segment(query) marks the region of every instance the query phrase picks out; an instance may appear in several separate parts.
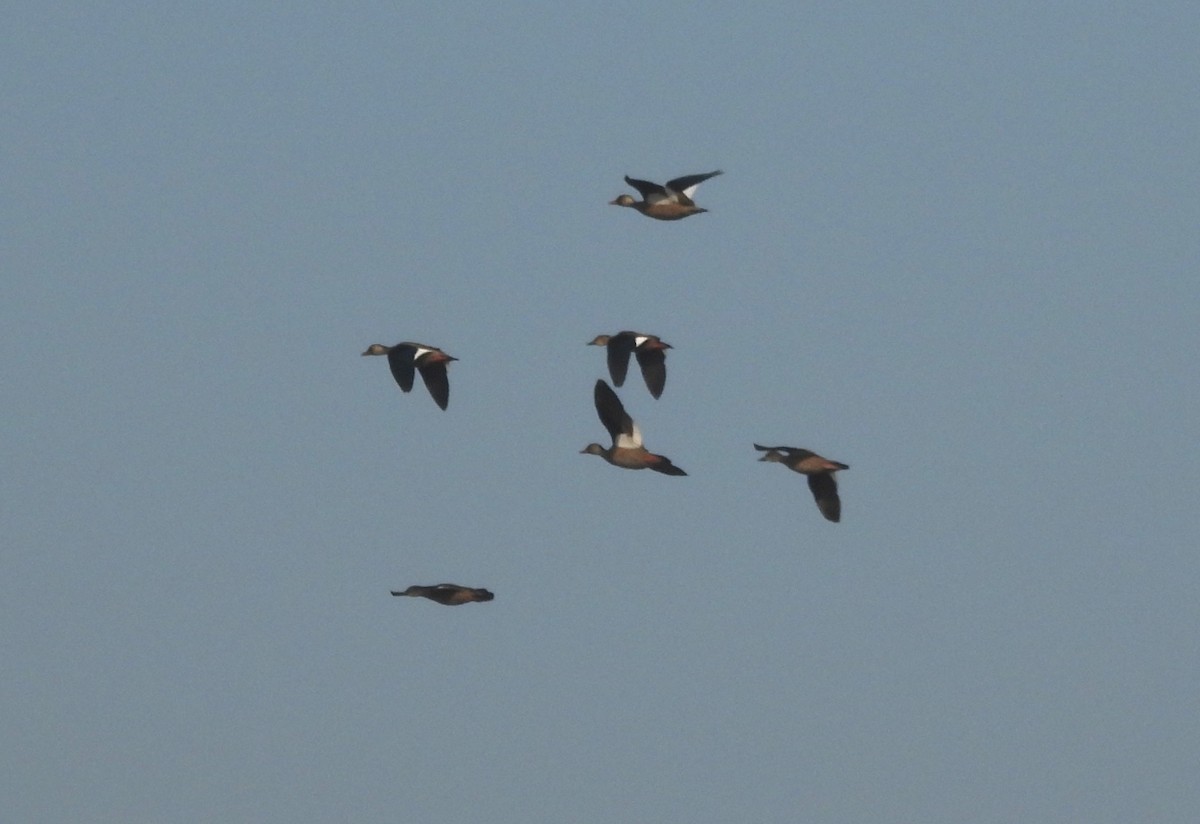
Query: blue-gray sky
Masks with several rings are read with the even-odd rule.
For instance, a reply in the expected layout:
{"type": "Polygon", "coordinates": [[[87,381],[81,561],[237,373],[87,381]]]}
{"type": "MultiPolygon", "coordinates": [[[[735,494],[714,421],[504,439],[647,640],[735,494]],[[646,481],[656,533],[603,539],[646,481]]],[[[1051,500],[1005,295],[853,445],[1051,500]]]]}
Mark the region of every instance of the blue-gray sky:
{"type": "Polygon", "coordinates": [[[223,3],[17,5],[6,18],[3,49],[0,485],[1,779],[8,820],[27,822],[731,822],[1200,821],[1197,629],[1200,624],[1200,289],[1200,10],[1192,3],[616,4],[223,3]],[[623,329],[654,332],[673,344],[665,395],[654,402],[634,373],[620,392],[649,444],[688,471],[686,479],[617,469],[577,451],[605,435],[590,401],[604,354],[584,342],[623,329]],[[696,195],[711,213],[667,224],[607,205],[629,175],[656,180],[722,168],[696,195]],[[450,410],[439,411],[422,388],[404,396],[365,345],[413,339],[452,353],[450,410]],[[756,460],[753,441],[805,446],[842,462],[843,523],[821,520],[801,476],[756,460]],[[443,581],[492,588],[496,601],[453,608],[387,595],[390,588],[443,581]]]}

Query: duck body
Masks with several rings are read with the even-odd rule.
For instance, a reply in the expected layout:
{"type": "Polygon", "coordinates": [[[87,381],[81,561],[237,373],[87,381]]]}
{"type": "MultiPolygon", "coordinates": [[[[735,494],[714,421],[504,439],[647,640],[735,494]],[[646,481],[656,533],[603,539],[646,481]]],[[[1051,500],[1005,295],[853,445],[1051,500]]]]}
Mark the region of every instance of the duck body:
{"type": "Polygon", "coordinates": [[[443,583],[429,586],[417,585],[409,586],[405,591],[391,591],[391,595],[398,596],[423,597],[444,605],[458,605],[474,602],[484,602],[494,600],[494,594],[485,588],[471,588],[448,583],[443,583]]]}
{"type": "Polygon", "coordinates": [[[620,195],[609,204],[633,208],[642,214],[658,220],[679,220],[708,210],[697,206],[691,198],[699,184],[723,172],[718,170],[713,172],[683,176],[669,181],[664,185],[625,176],[624,181],[639,192],[643,199],[638,201],[628,194],[620,195]]]}
{"type": "Polygon", "coordinates": [[[362,356],[386,356],[393,377],[403,392],[410,392],[414,384],[415,373],[419,372],[430,394],[441,409],[445,410],[448,405],[449,389],[447,371],[447,364],[458,359],[435,347],[413,342],[403,342],[390,346],[376,343],[370,345],[362,356]]]}
{"type": "Polygon", "coordinates": [[[598,335],[588,345],[604,346],[607,351],[607,364],[614,386],[621,387],[625,380],[631,355],[636,358],[648,389],[654,398],[659,398],[665,386],[666,375],[665,352],[673,347],[656,336],[632,331],[623,331],[613,335],[598,335]]]}
{"type": "Polygon", "coordinates": [[[805,475],[808,485],[820,512],[828,520],[836,523],[840,521],[841,504],[834,472],[849,469],[848,465],[827,459],[810,450],[786,446],[768,447],[754,444],[755,449],[765,453],[759,460],[767,462],[778,462],[798,473],[805,475]]]}
{"type": "Polygon", "coordinates": [[[641,433],[636,424],[627,413],[615,392],[602,380],[597,380],[594,390],[594,403],[601,421],[613,439],[613,445],[607,448],[597,443],[588,444],[580,453],[600,456],[612,465],[628,469],[649,469],[672,476],[686,476],[686,472],[675,465],[665,456],[649,452],[643,445],[641,433]]]}

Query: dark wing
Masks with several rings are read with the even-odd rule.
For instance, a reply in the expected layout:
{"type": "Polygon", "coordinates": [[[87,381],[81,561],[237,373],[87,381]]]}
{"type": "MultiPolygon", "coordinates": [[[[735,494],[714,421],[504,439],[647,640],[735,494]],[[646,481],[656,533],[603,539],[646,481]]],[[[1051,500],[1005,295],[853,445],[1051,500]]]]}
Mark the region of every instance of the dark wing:
{"type": "Polygon", "coordinates": [[[715,176],[722,174],[720,170],[713,172],[684,176],[668,181],[665,188],[673,192],[680,193],[689,199],[693,193],[695,188],[701,183],[715,176]]]}
{"type": "Polygon", "coordinates": [[[687,474],[684,470],[674,465],[669,459],[664,456],[656,456],[660,459],[653,463],[647,464],[647,467],[655,471],[672,476],[686,476],[687,474]]]}
{"type": "Polygon", "coordinates": [[[836,481],[832,473],[821,473],[807,476],[807,482],[821,513],[827,520],[837,523],[840,519],[841,506],[836,481]]]}
{"type": "Polygon", "coordinates": [[[791,451],[791,447],[772,447],[762,446],[756,443],[754,444],[755,450],[766,452],[776,451],[777,452],[784,452],[791,451]]]}
{"type": "MultiPolygon", "coordinates": [[[[444,410],[447,408],[449,391],[447,372],[447,365],[444,361],[419,367],[420,373],[429,392],[439,407],[444,410]]],[[[411,387],[412,381],[410,368],[409,386],[411,387]]]]}
{"type": "Polygon", "coordinates": [[[594,402],[599,418],[615,443],[619,435],[623,434],[628,435],[632,434],[634,428],[632,419],[626,412],[620,400],[614,391],[602,380],[598,380],[595,385],[594,392],[594,402]]]}
{"type": "Polygon", "coordinates": [[[625,175],[624,179],[627,184],[637,190],[642,196],[644,200],[659,199],[669,196],[667,190],[662,185],[647,181],[631,178],[625,175]]]}
{"type": "Polygon", "coordinates": [[[615,386],[622,386],[626,378],[630,356],[634,350],[635,342],[632,336],[618,334],[610,338],[606,347],[608,368],[615,386]]]}
{"type": "Polygon", "coordinates": [[[665,356],[665,349],[647,349],[642,348],[634,350],[646,384],[652,396],[656,399],[660,397],[664,389],[666,377],[665,356]]]}
{"type": "Polygon", "coordinates": [[[398,345],[389,351],[387,357],[389,366],[395,380],[404,393],[411,391],[414,383],[414,357],[415,349],[406,345],[398,345]]]}

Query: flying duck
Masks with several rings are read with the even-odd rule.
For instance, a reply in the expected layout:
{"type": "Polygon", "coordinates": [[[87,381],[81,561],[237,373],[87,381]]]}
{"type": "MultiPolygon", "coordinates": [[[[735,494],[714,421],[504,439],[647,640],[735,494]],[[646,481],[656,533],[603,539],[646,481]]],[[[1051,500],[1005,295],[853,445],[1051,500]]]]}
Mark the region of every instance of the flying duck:
{"type": "Polygon", "coordinates": [[[412,342],[402,342],[390,347],[378,343],[372,344],[363,352],[363,356],[387,356],[389,367],[396,382],[404,393],[411,391],[414,383],[414,370],[419,371],[429,392],[439,407],[445,411],[448,404],[449,387],[447,375],[447,364],[458,359],[435,347],[412,342]]]}
{"type": "Polygon", "coordinates": [[[669,181],[664,185],[624,176],[624,181],[639,192],[644,200],[636,201],[630,194],[621,194],[609,204],[630,207],[649,217],[661,220],[677,220],[709,210],[697,206],[691,198],[698,185],[712,177],[722,174],[720,170],[713,172],[680,177],[669,181]]]}
{"type": "Polygon", "coordinates": [[[840,522],[841,506],[834,472],[849,469],[848,465],[827,459],[807,449],[782,446],[776,447],[766,447],[754,444],[756,449],[765,453],[759,460],[769,462],[778,462],[798,473],[804,474],[819,510],[826,519],[832,522],[840,522]]]}
{"type": "Polygon", "coordinates": [[[656,336],[629,331],[623,331],[613,335],[599,335],[587,345],[606,346],[608,367],[614,385],[618,387],[622,386],[626,376],[631,354],[635,355],[643,375],[647,387],[654,398],[660,398],[666,381],[665,350],[673,347],[656,336]]]}
{"type": "Polygon", "coordinates": [[[686,472],[673,464],[667,457],[649,452],[644,448],[641,434],[636,424],[626,412],[619,398],[608,384],[602,380],[597,380],[594,390],[594,402],[599,418],[612,437],[613,445],[607,449],[596,442],[588,444],[580,453],[601,456],[612,465],[629,469],[639,469],[648,468],[667,475],[684,476],[686,472]]]}
{"type": "Polygon", "coordinates": [[[448,583],[429,586],[415,585],[410,586],[404,591],[391,591],[392,596],[402,596],[423,597],[444,605],[459,605],[471,602],[484,602],[493,600],[495,596],[489,590],[482,588],[470,588],[448,583]]]}

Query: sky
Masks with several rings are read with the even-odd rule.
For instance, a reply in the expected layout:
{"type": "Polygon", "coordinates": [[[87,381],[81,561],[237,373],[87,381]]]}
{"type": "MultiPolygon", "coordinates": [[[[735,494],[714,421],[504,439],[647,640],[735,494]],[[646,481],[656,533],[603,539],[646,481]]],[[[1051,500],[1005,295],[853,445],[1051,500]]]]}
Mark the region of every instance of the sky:
{"type": "Polygon", "coordinates": [[[1193,822],[1199,820],[1200,388],[1200,95],[1200,8],[1193,3],[606,3],[118,3],[14,5],[1,41],[0,364],[0,796],[11,822],[659,822],[1193,822]],[[654,401],[634,371],[619,393],[652,450],[668,455],[688,477],[621,470],[578,450],[606,436],[591,402],[605,354],[586,342],[628,328],[669,341],[667,389],[654,401]],[[438,410],[421,385],[405,396],[366,345],[409,339],[452,353],[449,410],[438,410]],[[629,176],[657,180],[721,169],[695,196],[710,212],[667,224],[610,205],[629,176]],[[842,463],[842,523],[822,520],[801,476],[757,459],[752,443],[806,447],[842,463]],[[493,590],[494,602],[450,607],[388,591],[443,581],[493,590]]]}

